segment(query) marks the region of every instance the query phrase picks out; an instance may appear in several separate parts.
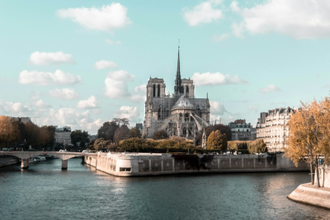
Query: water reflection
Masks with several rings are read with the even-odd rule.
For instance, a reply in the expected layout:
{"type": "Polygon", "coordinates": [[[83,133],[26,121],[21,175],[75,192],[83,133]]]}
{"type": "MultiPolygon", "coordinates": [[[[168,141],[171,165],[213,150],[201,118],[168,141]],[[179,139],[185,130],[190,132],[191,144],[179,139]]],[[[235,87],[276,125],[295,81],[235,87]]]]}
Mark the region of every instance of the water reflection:
{"type": "Polygon", "coordinates": [[[90,167],[82,165],[80,159],[69,159],[67,171],[61,171],[61,160],[54,160],[39,164],[32,164],[28,170],[21,171],[19,165],[0,169],[0,208],[1,219],[150,219],[326,219],[330,217],[327,210],[301,204],[290,201],[286,197],[293,189],[301,183],[310,181],[307,173],[272,173],[242,174],[190,175],[130,178],[124,177],[114,177],[98,171],[90,167]]]}

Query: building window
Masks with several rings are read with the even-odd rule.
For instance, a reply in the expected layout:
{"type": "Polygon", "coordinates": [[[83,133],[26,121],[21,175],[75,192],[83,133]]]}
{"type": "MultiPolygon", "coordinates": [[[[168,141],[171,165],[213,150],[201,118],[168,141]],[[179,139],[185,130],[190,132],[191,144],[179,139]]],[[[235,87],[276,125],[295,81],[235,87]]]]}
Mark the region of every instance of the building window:
{"type": "Polygon", "coordinates": [[[158,85],[157,88],[157,97],[160,97],[160,85],[158,85]]]}
{"type": "Polygon", "coordinates": [[[153,88],[153,97],[156,97],[156,85],[154,83],[153,88]]]}
{"type": "Polygon", "coordinates": [[[186,129],[184,126],[183,131],[183,136],[186,136],[186,132],[187,134],[186,129]]]}
{"type": "Polygon", "coordinates": [[[189,88],[190,87],[186,86],[186,94],[189,94],[189,88]]]}
{"type": "Polygon", "coordinates": [[[131,172],[131,167],[120,167],[119,171],[122,172],[131,172]]]}

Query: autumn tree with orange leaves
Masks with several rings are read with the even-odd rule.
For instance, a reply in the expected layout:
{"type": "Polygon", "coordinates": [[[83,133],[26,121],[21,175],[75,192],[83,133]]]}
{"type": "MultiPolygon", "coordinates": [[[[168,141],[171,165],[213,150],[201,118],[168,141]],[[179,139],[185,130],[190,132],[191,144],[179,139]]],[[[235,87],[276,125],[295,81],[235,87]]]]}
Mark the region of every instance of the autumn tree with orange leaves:
{"type": "MultiPolygon", "coordinates": [[[[304,160],[308,165],[309,163],[311,173],[315,170],[316,179],[319,180],[319,175],[318,171],[319,163],[319,159],[323,159],[325,164],[329,164],[330,150],[330,98],[326,98],[319,102],[315,101],[303,104],[302,108],[296,110],[288,122],[290,133],[287,143],[288,147],[285,151],[285,156],[292,160],[297,167],[299,161],[304,160]]],[[[314,184],[314,177],[311,175],[311,183],[314,184]]],[[[318,180],[316,185],[320,186],[318,180]]]]}
{"type": "Polygon", "coordinates": [[[15,122],[14,124],[12,120],[10,117],[4,116],[0,116],[0,144],[1,148],[3,146],[7,147],[9,143],[10,143],[19,139],[19,135],[18,126],[15,122]]]}

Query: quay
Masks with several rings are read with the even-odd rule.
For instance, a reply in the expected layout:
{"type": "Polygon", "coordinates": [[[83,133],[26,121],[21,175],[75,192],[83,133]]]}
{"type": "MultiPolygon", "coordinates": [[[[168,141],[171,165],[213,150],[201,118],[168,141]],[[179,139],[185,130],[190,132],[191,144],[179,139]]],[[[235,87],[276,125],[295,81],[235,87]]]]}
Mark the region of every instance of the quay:
{"type": "Polygon", "coordinates": [[[115,176],[141,176],[164,175],[173,174],[204,173],[223,173],[246,172],[283,172],[308,171],[308,166],[304,163],[299,163],[297,167],[287,158],[282,154],[248,155],[206,155],[157,153],[102,153],[100,152],[95,155],[85,155],[85,163],[90,166],[94,167],[98,170],[115,176]]]}

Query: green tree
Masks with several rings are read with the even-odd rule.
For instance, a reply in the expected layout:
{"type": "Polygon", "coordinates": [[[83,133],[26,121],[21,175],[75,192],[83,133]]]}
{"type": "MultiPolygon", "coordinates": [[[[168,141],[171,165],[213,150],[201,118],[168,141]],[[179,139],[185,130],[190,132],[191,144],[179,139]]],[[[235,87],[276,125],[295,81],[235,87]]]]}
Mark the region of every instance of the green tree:
{"type": "Polygon", "coordinates": [[[40,128],[38,126],[31,122],[27,122],[25,125],[25,135],[26,145],[29,146],[34,147],[32,148],[37,148],[39,144],[39,137],[40,133],[39,130],[40,128]]]}
{"type": "Polygon", "coordinates": [[[98,130],[98,136],[99,138],[103,138],[105,140],[109,140],[113,141],[113,138],[116,131],[119,127],[119,124],[115,121],[111,121],[109,122],[105,122],[98,130]]]}
{"type": "Polygon", "coordinates": [[[87,131],[77,130],[73,131],[72,131],[70,135],[71,141],[71,142],[75,147],[75,148],[79,147],[80,148],[85,148],[89,141],[89,136],[87,131]],[[79,146],[78,144],[79,142],[79,146]]]}
{"type": "Polygon", "coordinates": [[[129,138],[141,138],[142,135],[141,134],[140,130],[135,128],[132,128],[129,132],[129,138]]]}
{"type": "Polygon", "coordinates": [[[227,149],[227,139],[226,134],[220,134],[222,133],[218,130],[214,131],[213,130],[207,139],[207,149],[216,150],[226,151],[227,149]]]}
{"type": "Polygon", "coordinates": [[[122,140],[130,138],[129,137],[129,132],[130,130],[127,125],[123,124],[125,125],[123,125],[115,131],[114,137],[113,138],[113,142],[117,144],[122,140]]]}
{"type": "Polygon", "coordinates": [[[163,139],[167,139],[168,137],[167,132],[165,130],[162,130],[158,131],[154,133],[152,138],[155,140],[163,139]]]}

